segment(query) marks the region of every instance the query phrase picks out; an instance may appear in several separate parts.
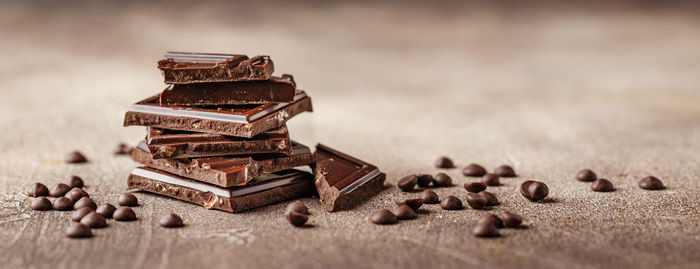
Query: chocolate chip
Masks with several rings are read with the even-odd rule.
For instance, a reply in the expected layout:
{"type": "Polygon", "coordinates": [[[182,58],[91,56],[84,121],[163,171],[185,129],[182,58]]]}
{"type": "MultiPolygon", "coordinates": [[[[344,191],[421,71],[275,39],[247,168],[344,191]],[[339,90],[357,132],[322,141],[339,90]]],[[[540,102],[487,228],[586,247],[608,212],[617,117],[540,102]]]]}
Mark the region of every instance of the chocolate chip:
{"type": "Polygon", "coordinates": [[[418,210],[423,204],[423,200],[420,198],[416,198],[414,199],[408,199],[401,201],[395,201],[396,205],[398,206],[402,205],[406,205],[408,206],[415,211],[419,211],[418,210]]]}
{"type": "Polygon", "coordinates": [[[76,202],[82,198],[85,197],[89,197],[89,195],[84,191],[81,188],[75,187],[65,194],[65,196],[75,202],[76,202]]]}
{"type": "Polygon", "coordinates": [[[476,193],[480,192],[486,189],[487,187],[487,185],[483,183],[479,182],[468,182],[464,184],[464,188],[469,192],[476,193]]]}
{"type": "Polygon", "coordinates": [[[59,197],[64,196],[67,192],[71,190],[71,187],[68,185],[61,183],[60,183],[55,186],[49,191],[49,196],[54,197],[59,197]]]}
{"type": "Polygon", "coordinates": [[[67,183],[70,187],[74,188],[75,187],[82,188],[84,185],[84,183],[81,177],[75,175],[71,175],[73,176],[70,176],[67,183]]]}
{"type": "Polygon", "coordinates": [[[30,206],[32,210],[42,211],[46,211],[51,209],[52,207],[51,201],[45,197],[38,197],[32,201],[30,206]]]}
{"type": "Polygon", "coordinates": [[[91,230],[89,227],[79,223],[71,223],[71,224],[66,230],[65,234],[67,237],[74,238],[84,238],[91,237],[92,235],[91,230]]]}
{"type": "Polygon", "coordinates": [[[400,220],[413,219],[417,217],[417,216],[414,210],[413,210],[408,206],[404,204],[397,207],[390,211],[400,220]]]}
{"type": "Polygon", "coordinates": [[[120,207],[115,211],[113,215],[113,219],[117,221],[132,221],[136,220],[136,215],[132,208],[128,207],[120,207]]]}
{"type": "Polygon", "coordinates": [[[481,182],[489,186],[499,186],[500,184],[499,176],[495,174],[491,173],[487,173],[482,177],[481,182]]]}
{"type": "Polygon", "coordinates": [[[439,158],[438,158],[435,163],[435,166],[438,168],[454,168],[454,166],[453,161],[449,158],[444,156],[439,158]]]}
{"type": "Polygon", "coordinates": [[[521,216],[512,213],[508,211],[505,211],[501,213],[501,220],[502,220],[505,227],[515,228],[520,226],[523,220],[521,216]]]}
{"type": "Polygon", "coordinates": [[[48,189],[44,184],[40,183],[36,183],[31,186],[27,192],[27,195],[33,197],[49,196],[49,191],[48,189]]]}
{"type": "Polygon", "coordinates": [[[500,233],[498,229],[493,223],[487,222],[480,222],[482,223],[477,222],[473,228],[472,230],[472,234],[477,237],[496,237],[500,236],[500,233]]]}
{"type": "Polygon", "coordinates": [[[308,215],[309,214],[310,214],[307,206],[306,206],[299,201],[295,201],[291,203],[286,207],[285,213],[288,212],[296,212],[308,215]]]}
{"type": "Polygon", "coordinates": [[[95,212],[90,212],[82,218],[81,217],[80,223],[87,226],[91,228],[102,228],[107,226],[107,223],[105,218],[99,214],[95,212]]]}
{"type": "Polygon", "coordinates": [[[394,224],[398,222],[398,220],[396,216],[390,211],[386,209],[382,209],[378,211],[377,211],[370,217],[370,221],[375,224],[381,225],[394,224]]]}
{"type": "Polygon", "coordinates": [[[447,196],[447,197],[443,199],[440,205],[441,208],[447,210],[459,210],[463,208],[462,202],[456,197],[454,196],[447,196]]]}
{"type": "Polygon", "coordinates": [[[450,176],[444,173],[439,173],[435,175],[433,182],[433,186],[438,187],[448,187],[452,186],[452,180],[450,176]]]}
{"type": "Polygon", "coordinates": [[[548,194],[548,188],[546,184],[542,182],[534,181],[529,180],[522,183],[520,190],[521,194],[526,198],[532,201],[538,201],[544,199],[548,194]]]}
{"type": "Polygon", "coordinates": [[[477,223],[486,222],[490,223],[494,225],[498,228],[503,228],[504,226],[503,220],[494,214],[487,214],[482,216],[477,220],[477,223]]]}
{"type": "Polygon", "coordinates": [[[419,178],[415,175],[410,175],[403,178],[399,181],[397,185],[402,191],[407,192],[413,190],[413,189],[417,183],[418,179],[419,178]]]}
{"type": "Polygon", "coordinates": [[[417,176],[417,182],[418,186],[425,188],[428,188],[433,181],[434,179],[432,175],[426,174],[422,174],[417,176]]]}
{"type": "Polygon", "coordinates": [[[580,181],[589,182],[596,180],[597,176],[592,170],[588,169],[584,169],[579,172],[578,172],[576,176],[576,180],[580,181]]]}
{"type": "Polygon", "coordinates": [[[309,215],[294,211],[290,211],[285,213],[285,216],[289,223],[296,227],[300,227],[304,225],[308,220],[308,216],[309,215]]]}
{"type": "Polygon", "coordinates": [[[86,158],[81,152],[77,151],[73,151],[65,156],[65,162],[70,163],[83,163],[87,162],[87,159],[86,158]]]}
{"type": "Polygon", "coordinates": [[[138,200],[136,196],[130,193],[124,193],[120,195],[118,199],[118,204],[121,206],[126,206],[133,207],[138,205],[138,200]]]}
{"type": "Polygon", "coordinates": [[[599,178],[594,181],[591,185],[591,189],[594,191],[599,192],[609,192],[614,190],[613,184],[609,181],[608,180],[603,178],[599,178]]]}
{"type": "Polygon", "coordinates": [[[112,218],[113,215],[116,210],[116,207],[109,203],[107,203],[97,207],[96,212],[106,218],[112,218]]]}
{"type": "Polygon", "coordinates": [[[472,163],[465,167],[462,172],[464,176],[476,177],[480,177],[487,173],[487,171],[481,166],[477,164],[472,163]]]}
{"type": "Polygon", "coordinates": [[[90,213],[94,212],[94,210],[88,207],[82,207],[84,208],[80,208],[72,212],[71,216],[71,220],[77,222],[78,222],[85,216],[90,213]]]}
{"type": "Polygon", "coordinates": [[[514,170],[511,166],[505,165],[501,165],[494,170],[494,174],[498,175],[500,177],[515,177],[517,176],[514,170]]]}
{"type": "Polygon", "coordinates": [[[477,194],[481,195],[485,200],[486,198],[486,206],[491,206],[498,205],[499,202],[496,196],[490,192],[486,191],[482,191],[477,194]]]}
{"type": "Polygon", "coordinates": [[[653,176],[649,176],[644,178],[639,181],[638,185],[641,189],[650,190],[660,190],[665,188],[662,182],[657,178],[653,176]]]}
{"type": "Polygon", "coordinates": [[[469,206],[474,209],[480,209],[485,207],[487,203],[487,199],[482,196],[478,194],[474,193],[467,193],[466,196],[466,201],[469,206]]]}
{"type": "Polygon", "coordinates": [[[119,143],[115,148],[113,152],[116,155],[122,155],[129,154],[131,151],[131,147],[124,143],[119,143]]]}
{"type": "Polygon", "coordinates": [[[424,204],[436,204],[440,203],[440,200],[438,196],[434,191],[430,190],[424,190],[421,194],[421,198],[424,204]]]}
{"type": "Polygon", "coordinates": [[[159,224],[161,227],[170,228],[175,228],[185,226],[181,217],[173,213],[169,214],[164,216],[159,220],[159,224]]]}
{"type": "Polygon", "coordinates": [[[53,209],[59,211],[69,211],[73,209],[73,201],[68,198],[64,197],[59,197],[53,201],[53,209]]]}
{"type": "Polygon", "coordinates": [[[93,209],[94,211],[97,207],[96,203],[90,198],[88,197],[81,197],[74,205],[74,209],[77,209],[87,207],[93,209]]]}

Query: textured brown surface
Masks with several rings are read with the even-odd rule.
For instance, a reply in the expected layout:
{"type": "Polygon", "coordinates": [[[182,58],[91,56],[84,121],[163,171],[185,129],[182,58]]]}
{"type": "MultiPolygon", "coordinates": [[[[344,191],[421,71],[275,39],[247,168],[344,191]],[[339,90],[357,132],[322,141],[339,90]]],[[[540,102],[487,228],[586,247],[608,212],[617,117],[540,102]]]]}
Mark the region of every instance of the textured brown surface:
{"type": "Polygon", "coordinates": [[[480,268],[696,268],[700,266],[700,156],[700,23],[696,9],[685,7],[613,7],[589,8],[535,6],[523,9],[474,5],[438,7],[410,5],[363,6],[356,4],[286,6],[151,4],[49,4],[44,6],[4,3],[0,9],[0,116],[0,147],[6,156],[0,164],[0,268],[42,267],[71,268],[121,267],[141,268],[385,268],[389,267],[480,268]],[[380,167],[392,186],[352,210],[327,214],[315,198],[301,199],[311,210],[314,228],[295,229],[283,218],[284,203],[236,214],[204,210],[199,206],[145,193],[135,193],[142,204],[134,209],[140,220],[130,223],[112,222],[89,240],[70,240],[61,235],[68,225],[70,212],[36,212],[28,209],[31,199],[20,193],[37,180],[50,187],[76,173],[84,178],[91,197],[99,204],[116,201],[134,164],[129,157],[115,157],[110,153],[119,141],[135,143],[145,135],[144,127],[122,128],[123,114],[130,104],[159,92],[164,86],[155,64],[166,50],[226,52],[273,55],[278,74],[289,72],[314,100],[314,112],[297,116],[287,124],[294,139],[310,146],[320,141],[380,167]],[[367,219],[374,210],[394,207],[394,201],[419,195],[400,192],[393,184],[408,173],[437,173],[433,161],[442,154],[452,157],[458,167],[447,171],[456,187],[434,189],[442,197],[453,194],[464,200],[460,169],[474,161],[490,170],[503,163],[513,165],[520,178],[502,178],[503,187],[488,188],[503,203],[488,212],[507,210],[524,216],[527,229],[506,229],[498,239],[475,239],[469,233],[481,210],[442,211],[437,205],[426,205],[418,218],[391,226],[372,225],[367,219]],[[530,203],[518,193],[517,185],[529,178],[549,184],[551,203],[530,203]],[[575,173],[587,167],[612,181],[617,190],[611,193],[592,193],[589,184],[574,181],[575,173]],[[642,191],[635,186],[639,178],[655,174],[669,187],[662,191],[642,191]],[[181,229],[162,229],[157,220],[171,211],[182,216],[187,226],[181,229]],[[81,165],[65,165],[59,160],[74,148],[83,151],[91,162],[81,165]]]}

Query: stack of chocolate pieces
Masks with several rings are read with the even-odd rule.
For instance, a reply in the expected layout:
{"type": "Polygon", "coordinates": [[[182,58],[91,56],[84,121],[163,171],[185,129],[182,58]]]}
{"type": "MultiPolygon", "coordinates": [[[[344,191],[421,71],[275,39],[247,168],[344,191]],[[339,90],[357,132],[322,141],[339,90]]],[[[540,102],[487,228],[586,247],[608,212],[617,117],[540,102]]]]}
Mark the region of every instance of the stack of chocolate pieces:
{"type": "Polygon", "coordinates": [[[235,212],[318,193],[326,209],[331,212],[351,205],[380,190],[385,177],[376,167],[319,144],[316,154],[306,146],[291,140],[285,122],[303,111],[312,111],[311,100],[304,91],[298,90],[292,75],[272,76],[275,67],[269,56],[248,57],[244,55],[226,54],[168,53],[158,64],[168,86],[160,93],[134,104],[125,115],[124,126],[147,126],[146,138],[138,143],[131,154],[135,161],[144,165],[133,170],[127,181],[128,188],[156,193],[199,204],[207,208],[235,212]],[[316,180],[312,174],[292,168],[309,165],[314,169],[316,180]]]}

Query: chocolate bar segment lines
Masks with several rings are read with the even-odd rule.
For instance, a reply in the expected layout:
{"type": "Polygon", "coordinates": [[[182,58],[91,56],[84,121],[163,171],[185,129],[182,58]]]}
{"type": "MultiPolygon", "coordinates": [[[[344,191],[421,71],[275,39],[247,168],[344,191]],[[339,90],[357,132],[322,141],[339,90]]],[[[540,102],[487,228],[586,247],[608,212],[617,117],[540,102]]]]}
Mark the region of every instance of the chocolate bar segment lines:
{"type": "Polygon", "coordinates": [[[180,84],[210,82],[227,82],[238,81],[265,80],[269,79],[274,70],[274,66],[272,60],[267,56],[257,56],[249,59],[246,55],[226,54],[169,52],[165,54],[164,59],[158,62],[158,68],[162,71],[166,83],[175,84],[180,84]]]}

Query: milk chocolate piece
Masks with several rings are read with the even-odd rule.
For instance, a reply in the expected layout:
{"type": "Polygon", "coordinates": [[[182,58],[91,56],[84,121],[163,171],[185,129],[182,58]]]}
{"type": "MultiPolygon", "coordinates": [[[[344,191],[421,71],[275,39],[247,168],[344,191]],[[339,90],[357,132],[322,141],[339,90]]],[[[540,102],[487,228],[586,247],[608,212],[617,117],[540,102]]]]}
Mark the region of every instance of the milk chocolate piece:
{"type": "Polygon", "coordinates": [[[150,153],[154,159],[171,158],[180,158],[203,157],[250,154],[269,153],[273,153],[289,155],[292,149],[287,128],[283,125],[282,127],[265,132],[250,138],[243,138],[214,134],[166,130],[168,129],[151,128],[146,138],[146,144],[150,153]]]}
{"type": "Polygon", "coordinates": [[[199,105],[225,105],[248,104],[259,104],[289,102],[293,101],[296,89],[296,85],[291,75],[286,74],[281,77],[273,77],[268,80],[262,81],[227,82],[184,84],[170,84],[160,95],[160,105],[166,105],[194,106],[199,105]]]}
{"type": "Polygon", "coordinates": [[[315,194],[312,175],[306,172],[292,169],[262,176],[245,186],[225,188],[189,179],[165,172],[145,167],[134,168],[127,181],[128,189],[136,189],[172,197],[181,200],[201,205],[208,209],[216,209],[231,212],[237,212],[278,202],[308,196],[315,194]]]}
{"type": "Polygon", "coordinates": [[[377,167],[328,147],[320,144],[317,144],[315,155],[316,162],[314,171],[315,175],[315,184],[325,210],[330,212],[349,208],[364,200],[370,196],[375,194],[382,189],[386,175],[380,171],[377,167]]]}
{"type": "Polygon", "coordinates": [[[227,135],[250,138],[265,131],[280,127],[290,118],[304,111],[312,111],[311,99],[303,91],[297,90],[293,103],[279,103],[259,105],[233,105],[213,107],[196,107],[164,106],[158,105],[158,96],[154,96],[134,104],[125,115],[124,126],[140,125],[170,129],[227,135]]]}
{"type": "Polygon", "coordinates": [[[288,169],[299,166],[310,165],[313,161],[313,156],[309,148],[301,144],[294,142],[291,156],[265,154],[240,156],[224,156],[205,158],[177,159],[153,159],[142,141],[138,145],[132,152],[132,157],[135,161],[151,167],[181,176],[190,178],[220,186],[225,187],[244,185],[255,177],[267,173],[271,173],[288,169]]]}
{"type": "Polygon", "coordinates": [[[269,79],[274,70],[274,66],[272,61],[269,56],[258,56],[251,58],[245,55],[204,53],[168,52],[164,55],[164,59],[158,62],[158,67],[164,75],[165,83],[176,84],[198,83],[205,82],[227,82],[236,81],[265,80],[269,79]]]}

